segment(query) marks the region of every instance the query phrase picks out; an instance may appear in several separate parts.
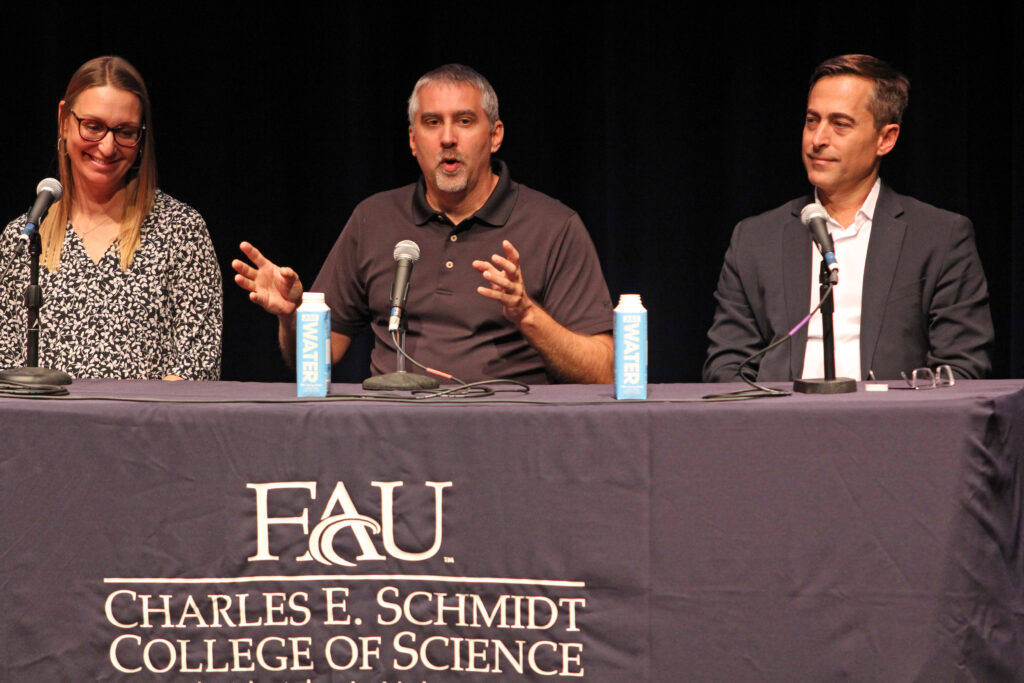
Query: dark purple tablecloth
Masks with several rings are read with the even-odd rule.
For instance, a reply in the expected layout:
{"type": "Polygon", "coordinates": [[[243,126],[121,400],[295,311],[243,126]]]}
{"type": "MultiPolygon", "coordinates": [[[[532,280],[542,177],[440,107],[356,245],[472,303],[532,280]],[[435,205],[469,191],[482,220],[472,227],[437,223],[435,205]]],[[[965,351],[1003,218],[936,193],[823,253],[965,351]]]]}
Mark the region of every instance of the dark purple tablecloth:
{"type": "MultiPolygon", "coordinates": [[[[0,399],[0,680],[351,681],[591,680],[595,681],[1016,680],[1024,669],[1024,473],[1024,381],[976,381],[938,390],[776,398],[736,403],[684,403],[723,386],[651,385],[649,402],[615,402],[610,387],[555,386],[470,402],[379,403],[355,400],[293,403],[294,385],[80,381],[70,387],[72,399],[0,399]]],[[[334,394],[359,393],[358,387],[335,385],[334,394]]]]}

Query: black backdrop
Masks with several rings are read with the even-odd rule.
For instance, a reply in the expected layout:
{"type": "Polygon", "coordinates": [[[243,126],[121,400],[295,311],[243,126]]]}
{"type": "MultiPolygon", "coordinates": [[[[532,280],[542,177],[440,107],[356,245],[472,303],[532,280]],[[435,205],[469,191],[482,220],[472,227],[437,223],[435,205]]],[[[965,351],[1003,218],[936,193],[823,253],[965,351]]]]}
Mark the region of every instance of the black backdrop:
{"type": "MultiPolygon", "coordinates": [[[[438,5],[391,3],[277,4],[266,10],[245,2],[212,3],[200,10],[174,3],[79,4],[39,3],[30,15],[4,17],[8,93],[3,107],[5,162],[0,169],[0,207],[10,218],[28,207],[38,179],[55,173],[56,105],[72,72],[83,61],[101,54],[122,54],[141,70],[150,88],[162,188],[200,210],[210,227],[225,279],[224,379],[288,380],[291,376],[278,356],[274,320],[254,307],[229,279],[239,240],[249,239],[277,261],[294,266],[309,284],[356,202],[374,192],[411,182],[419,173],[407,147],[405,101],[418,75],[450,60],[464,62],[486,74],[498,92],[507,133],[502,153],[517,180],[556,197],[580,212],[596,243],[613,298],[624,292],[640,292],[650,312],[650,378],[656,382],[699,380],[717,275],[732,227],[741,218],[776,206],[808,189],[798,154],[807,76],[819,61],[835,54],[864,51],[888,60],[911,76],[911,101],[897,148],[883,165],[883,176],[896,190],[972,217],[990,286],[997,334],[995,376],[1024,376],[1024,308],[1015,304],[1024,294],[1024,94],[1024,9],[999,14],[963,7],[942,11],[930,2],[847,5],[808,3],[688,7],[675,19],[662,3],[438,5]]],[[[360,378],[366,370],[362,359],[341,369],[335,377],[360,378]]]]}

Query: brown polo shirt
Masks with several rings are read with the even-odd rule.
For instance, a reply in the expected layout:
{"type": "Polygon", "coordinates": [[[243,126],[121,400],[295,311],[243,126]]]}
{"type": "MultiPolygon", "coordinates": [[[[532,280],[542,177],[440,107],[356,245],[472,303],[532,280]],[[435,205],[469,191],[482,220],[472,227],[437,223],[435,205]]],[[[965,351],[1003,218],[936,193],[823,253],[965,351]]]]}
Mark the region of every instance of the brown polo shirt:
{"type": "Polygon", "coordinates": [[[413,269],[408,297],[406,350],[415,360],[468,381],[495,378],[511,378],[530,383],[550,383],[541,357],[526,341],[514,325],[504,317],[499,303],[478,294],[476,288],[487,283],[471,265],[473,260],[489,260],[493,253],[503,254],[501,243],[506,238],[519,250],[521,268],[528,295],[562,325],[581,334],[611,333],[613,326],[612,304],[594,247],[579,216],[559,201],[512,181],[505,163],[493,160],[499,182],[482,208],[456,226],[427,204],[423,178],[415,184],[371,196],[357,206],[325,262],[310,291],[323,291],[332,313],[332,330],[352,337],[369,327],[375,337],[370,372],[377,374],[395,371],[396,354],[388,329],[389,301],[394,272],[393,250],[397,241],[411,240],[419,244],[421,255],[413,269]]]}

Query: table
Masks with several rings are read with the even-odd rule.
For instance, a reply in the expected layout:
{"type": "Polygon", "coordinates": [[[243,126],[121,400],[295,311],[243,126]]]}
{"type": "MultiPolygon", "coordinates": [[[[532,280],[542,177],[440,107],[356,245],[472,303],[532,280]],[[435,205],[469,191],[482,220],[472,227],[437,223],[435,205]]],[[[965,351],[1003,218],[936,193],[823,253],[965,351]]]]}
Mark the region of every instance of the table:
{"type": "MultiPolygon", "coordinates": [[[[292,402],[294,384],[92,381],[72,384],[72,400],[0,398],[0,680],[365,681],[588,680],[592,681],[1015,680],[1024,673],[1024,381],[975,381],[937,390],[775,398],[733,403],[683,402],[729,385],[651,385],[648,402],[615,402],[609,386],[534,387],[527,397],[507,395],[470,402],[292,402]]],[[[357,393],[359,387],[335,385],[334,394],[357,393]]]]}

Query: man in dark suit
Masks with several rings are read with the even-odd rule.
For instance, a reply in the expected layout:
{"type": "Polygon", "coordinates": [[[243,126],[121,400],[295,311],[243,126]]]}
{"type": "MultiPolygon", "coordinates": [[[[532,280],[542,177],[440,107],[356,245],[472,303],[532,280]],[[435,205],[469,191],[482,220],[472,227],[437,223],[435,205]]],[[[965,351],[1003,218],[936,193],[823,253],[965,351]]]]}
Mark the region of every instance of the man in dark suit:
{"type": "MultiPolygon", "coordinates": [[[[845,55],[822,62],[812,76],[802,142],[802,157],[814,193],[737,224],[727,253],[716,292],[717,309],[709,335],[710,345],[703,373],[705,381],[735,381],[740,362],[788,333],[818,301],[817,279],[820,261],[807,228],[800,221],[801,208],[816,200],[827,210],[841,275],[833,294],[835,301],[836,370],[839,377],[891,379],[917,368],[949,364],[957,377],[976,378],[989,375],[993,329],[989,311],[987,286],[969,219],[898,194],[879,181],[881,158],[894,148],[910,87],[906,78],[883,61],[866,55],[845,55]]],[[[760,381],[823,377],[821,317],[817,315],[791,339],[748,365],[760,381]]]]}

